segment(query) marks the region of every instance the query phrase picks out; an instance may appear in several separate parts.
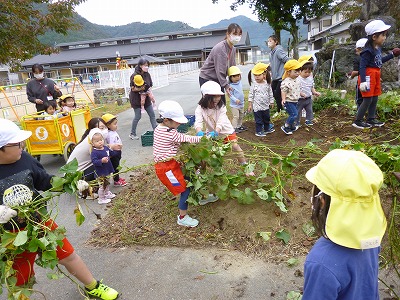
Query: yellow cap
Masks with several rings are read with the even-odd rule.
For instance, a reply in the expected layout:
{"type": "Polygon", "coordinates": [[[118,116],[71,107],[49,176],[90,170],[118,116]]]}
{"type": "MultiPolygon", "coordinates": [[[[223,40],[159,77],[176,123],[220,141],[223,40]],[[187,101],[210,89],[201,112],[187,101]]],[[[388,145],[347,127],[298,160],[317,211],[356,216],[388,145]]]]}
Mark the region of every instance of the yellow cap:
{"type": "Polygon", "coordinates": [[[67,95],[63,95],[58,98],[61,100],[65,100],[67,98],[74,98],[74,95],[70,94],[65,94],[67,95]]]}
{"type": "Polygon", "coordinates": [[[142,76],[140,75],[135,75],[134,78],[134,83],[136,86],[140,86],[144,85],[145,82],[144,81],[142,76]]]}
{"type": "Polygon", "coordinates": [[[284,69],[285,71],[282,77],[282,79],[284,79],[288,77],[288,71],[292,70],[296,70],[301,68],[304,64],[306,62],[301,63],[298,61],[294,59],[290,59],[292,60],[288,60],[284,65],[284,69]]]}
{"type": "Polygon", "coordinates": [[[322,158],[318,164],[306,173],[306,178],[320,189],[324,193],[331,197],[331,201],[326,221],[325,231],[329,239],[335,243],[345,247],[356,249],[363,249],[374,248],[379,246],[386,229],[386,219],[382,209],[378,192],[383,182],[383,174],[375,162],[362,152],[350,150],[335,149],[322,158]]]}
{"type": "Polygon", "coordinates": [[[259,62],[260,63],[258,63],[253,67],[252,72],[255,75],[259,75],[265,72],[267,69],[269,65],[270,64],[267,64],[259,62]]]}
{"type": "Polygon", "coordinates": [[[242,74],[242,73],[238,67],[236,66],[232,66],[228,68],[228,76],[239,75],[237,74],[242,74]]]}
{"type": "Polygon", "coordinates": [[[101,119],[103,119],[105,123],[108,123],[114,119],[116,119],[116,116],[113,115],[109,113],[105,113],[107,114],[102,115],[101,119]]]}
{"type": "Polygon", "coordinates": [[[310,60],[312,57],[312,55],[303,55],[299,57],[298,61],[301,63],[305,61],[306,62],[310,61],[310,60]]]}

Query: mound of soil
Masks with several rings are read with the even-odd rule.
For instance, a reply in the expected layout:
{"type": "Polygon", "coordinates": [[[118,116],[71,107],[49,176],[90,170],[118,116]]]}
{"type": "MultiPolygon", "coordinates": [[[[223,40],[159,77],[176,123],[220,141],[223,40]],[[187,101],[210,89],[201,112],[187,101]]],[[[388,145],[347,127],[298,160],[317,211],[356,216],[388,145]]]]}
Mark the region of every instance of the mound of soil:
{"type": "MultiPolygon", "coordinates": [[[[311,186],[303,174],[321,158],[319,154],[314,160],[300,163],[293,174],[293,181],[287,191],[292,197],[285,195],[288,212],[283,214],[274,203],[267,203],[258,199],[253,205],[243,205],[231,200],[220,201],[202,206],[189,206],[189,214],[201,222],[197,228],[184,228],[176,224],[177,206],[178,199],[168,192],[156,177],[152,166],[145,167],[132,174],[128,187],[110,205],[108,214],[94,231],[89,242],[93,245],[123,247],[138,245],[174,246],[199,248],[208,247],[215,247],[232,250],[238,250],[248,255],[262,258],[268,261],[280,262],[306,254],[317,238],[307,236],[302,229],[304,225],[310,223],[311,206],[309,201],[311,186]],[[282,229],[290,233],[290,239],[286,244],[274,235],[282,229]],[[259,236],[259,232],[271,232],[271,238],[267,242],[259,236]]],[[[385,139],[390,125],[370,130],[360,130],[351,126],[353,118],[345,107],[335,107],[320,113],[313,126],[302,125],[293,135],[286,135],[280,128],[284,122],[284,117],[274,121],[276,131],[264,137],[256,137],[254,121],[247,121],[243,124],[249,129],[239,134],[239,143],[250,160],[255,157],[254,152],[260,150],[253,145],[265,144],[275,152],[284,155],[299,146],[304,146],[311,141],[325,151],[337,140],[358,140],[376,142],[385,139]]],[[[382,195],[382,201],[389,206],[390,201],[382,195]]]]}

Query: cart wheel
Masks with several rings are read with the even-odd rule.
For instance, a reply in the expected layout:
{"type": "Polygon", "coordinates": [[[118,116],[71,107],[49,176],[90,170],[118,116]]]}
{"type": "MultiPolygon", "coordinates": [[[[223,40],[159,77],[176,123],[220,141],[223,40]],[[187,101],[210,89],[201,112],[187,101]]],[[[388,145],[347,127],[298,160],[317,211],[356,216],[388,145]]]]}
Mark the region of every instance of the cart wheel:
{"type": "Polygon", "coordinates": [[[76,145],[76,144],[72,142],[68,142],[64,147],[64,150],[63,155],[66,162],[74,149],[76,145]]]}

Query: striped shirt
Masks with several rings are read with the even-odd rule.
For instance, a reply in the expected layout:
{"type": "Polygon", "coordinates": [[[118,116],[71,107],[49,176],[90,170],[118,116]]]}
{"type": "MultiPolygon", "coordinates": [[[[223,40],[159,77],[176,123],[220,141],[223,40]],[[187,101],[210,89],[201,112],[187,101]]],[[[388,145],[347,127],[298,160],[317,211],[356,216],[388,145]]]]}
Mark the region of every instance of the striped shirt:
{"type": "Polygon", "coordinates": [[[202,137],[198,136],[192,136],[180,133],[175,129],[171,129],[161,124],[155,128],[154,133],[153,151],[154,161],[157,162],[165,161],[170,159],[176,155],[182,142],[196,143],[200,142],[202,137]]]}

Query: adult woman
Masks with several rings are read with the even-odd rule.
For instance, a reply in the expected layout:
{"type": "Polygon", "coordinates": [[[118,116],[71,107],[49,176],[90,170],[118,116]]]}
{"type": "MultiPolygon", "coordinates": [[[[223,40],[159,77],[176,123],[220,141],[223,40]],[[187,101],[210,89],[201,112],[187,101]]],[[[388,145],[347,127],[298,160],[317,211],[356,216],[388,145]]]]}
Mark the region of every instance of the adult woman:
{"type": "MultiPolygon", "coordinates": [[[[236,50],[234,45],[238,44],[241,39],[242,33],[241,27],[237,23],[232,23],[228,26],[225,39],[213,47],[204,64],[200,70],[199,79],[200,88],[206,81],[216,81],[221,87],[221,91],[224,92],[230,93],[231,88],[227,79],[227,71],[229,67],[236,65],[236,50]]],[[[222,100],[224,104],[226,104],[225,95],[222,95],[222,100]]]]}
{"type": "Polygon", "coordinates": [[[32,67],[32,72],[35,79],[31,79],[27,84],[26,90],[27,96],[29,101],[36,104],[37,111],[44,111],[44,102],[54,102],[56,105],[56,99],[62,95],[62,93],[60,89],[53,80],[44,77],[44,69],[42,65],[38,64],[34,64],[32,67]]]}
{"type": "Polygon", "coordinates": [[[271,71],[272,82],[271,85],[276,103],[277,111],[278,112],[283,109],[282,102],[281,90],[280,88],[282,80],[282,77],[284,73],[284,65],[289,59],[281,45],[279,45],[279,40],[277,36],[271,35],[268,39],[268,46],[271,50],[269,56],[271,71]]]}
{"type": "MultiPolygon", "coordinates": [[[[140,58],[134,72],[130,78],[130,85],[131,89],[129,97],[131,106],[133,108],[135,115],[132,124],[131,132],[129,135],[130,138],[134,140],[139,139],[136,131],[138,122],[141,118],[141,97],[140,92],[144,91],[145,89],[153,86],[151,75],[148,73],[149,63],[148,59],[140,58]],[[145,84],[140,87],[136,87],[134,83],[134,79],[135,75],[141,75],[145,83],[145,84]]],[[[155,115],[150,97],[147,94],[144,106],[144,108],[149,116],[152,128],[155,129],[157,126],[155,115]]]]}
{"type": "MultiPolygon", "coordinates": [[[[90,153],[91,146],[89,140],[88,142],[87,137],[91,129],[95,128],[99,128],[102,132],[104,138],[106,138],[108,133],[108,129],[106,124],[103,119],[99,118],[92,118],[88,123],[88,129],[84,133],[81,139],[72,152],[67,162],[67,163],[71,162],[75,157],[78,162],[78,171],[84,171],[84,179],[87,181],[91,181],[95,179],[94,173],[95,169],[91,160],[90,153]]],[[[120,145],[112,144],[113,145],[108,145],[111,149],[115,150],[119,150],[120,145]]]]}

